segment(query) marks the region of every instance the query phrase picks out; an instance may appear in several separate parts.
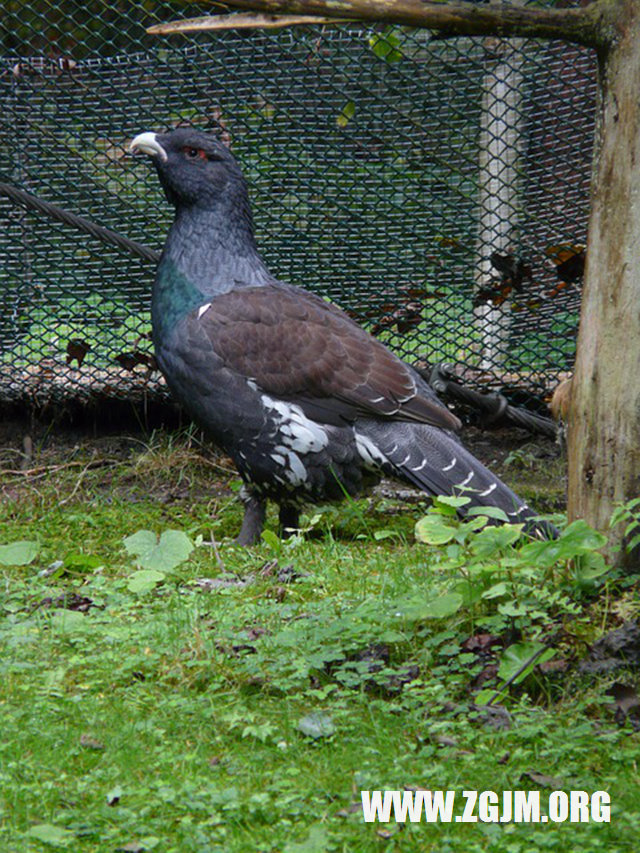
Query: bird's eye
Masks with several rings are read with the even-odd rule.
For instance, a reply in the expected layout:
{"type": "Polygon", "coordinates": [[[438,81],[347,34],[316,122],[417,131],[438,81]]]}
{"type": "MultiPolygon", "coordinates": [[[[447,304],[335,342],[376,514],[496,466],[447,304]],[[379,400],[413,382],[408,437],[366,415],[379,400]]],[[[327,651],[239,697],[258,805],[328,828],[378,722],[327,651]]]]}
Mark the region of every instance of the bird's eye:
{"type": "Polygon", "coordinates": [[[203,160],[207,158],[206,152],[202,149],[190,146],[186,146],[182,149],[185,156],[189,159],[195,159],[199,158],[203,160]]]}

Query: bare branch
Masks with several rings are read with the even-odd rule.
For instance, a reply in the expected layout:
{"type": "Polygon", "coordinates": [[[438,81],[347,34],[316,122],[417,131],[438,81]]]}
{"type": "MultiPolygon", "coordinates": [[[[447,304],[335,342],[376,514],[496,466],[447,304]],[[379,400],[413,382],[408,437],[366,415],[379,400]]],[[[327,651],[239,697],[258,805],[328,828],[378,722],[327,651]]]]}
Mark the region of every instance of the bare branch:
{"type": "Polygon", "coordinates": [[[346,23],[350,19],[309,15],[275,15],[256,13],[234,13],[236,14],[198,17],[154,25],[146,29],[149,34],[156,35],[167,35],[177,33],[187,33],[217,30],[221,31],[233,29],[275,29],[299,25],[334,24],[346,23]]]}
{"type": "Polygon", "coordinates": [[[547,39],[559,39],[595,48],[605,48],[612,37],[607,28],[601,26],[601,9],[609,4],[609,0],[597,0],[586,7],[574,8],[541,8],[504,4],[476,4],[468,2],[442,3],[419,0],[224,0],[230,6],[265,13],[270,16],[285,15],[316,16],[364,21],[373,21],[440,30],[449,35],[497,35],[503,37],[514,36],[547,39]]]}

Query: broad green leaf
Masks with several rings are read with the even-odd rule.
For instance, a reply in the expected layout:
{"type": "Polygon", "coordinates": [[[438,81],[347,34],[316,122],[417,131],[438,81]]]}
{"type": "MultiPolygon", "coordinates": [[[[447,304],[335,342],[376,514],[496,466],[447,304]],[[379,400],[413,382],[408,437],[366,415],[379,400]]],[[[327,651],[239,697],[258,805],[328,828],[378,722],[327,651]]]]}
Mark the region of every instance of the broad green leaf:
{"type": "Polygon", "coordinates": [[[529,609],[527,605],[523,604],[519,604],[512,600],[499,604],[498,608],[498,612],[502,615],[512,618],[516,618],[522,616],[529,616],[529,609]]]}
{"type": "Polygon", "coordinates": [[[418,597],[411,598],[400,604],[398,608],[404,618],[413,621],[420,621],[430,619],[441,619],[454,615],[463,606],[463,596],[457,592],[449,592],[431,600],[418,597]]]}
{"type": "Polygon", "coordinates": [[[473,539],[470,544],[471,552],[481,557],[489,557],[497,551],[502,550],[514,543],[520,538],[523,527],[521,524],[515,525],[506,524],[501,526],[495,526],[487,527],[480,531],[473,539]]]}
{"type": "Polygon", "coordinates": [[[338,127],[342,128],[346,127],[349,122],[355,114],[356,107],[354,101],[348,101],[343,108],[336,120],[338,127]]]}
{"type": "Polygon", "coordinates": [[[453,586],[452,590],[460,594],[462,598],[463,606],[469,607],[481,600],[484,588],[482,583],[475,583],[468,579],[464,579],[453,586]]]}
{"type": "Polygon", "coordinates": [[[330,841],[327,829],[319,823],[310,828],[307,838],[300,842],[289,841],[283,849],[283,853],[325,853],[333,847],[330,841]]]}
{"type": "Polygon", "coordinates": [[[509,518],[504,510],[498,507],[492,506],[478,506],[470,508],[467,512],[467,516],[483,516],[492,519],[501,521],[505,523],[509,523],[509,518]]]}
{"type": "Polygon", "coordinates": [[[470,503],[471,499],[467,496],[438,495],[434,502],[437,506],[441,504],[450,507],[459,508],[465,506],[470,503]]]}
{"type": "Polygon", "coordinates": [[[10,566],[22,566],[31,563],[37,555],[39,550],[39,546],[37,542],[30,540],[20,540],[4,545],[0,545],[0,564],[10,566]]]}
{"type": "Polygon", "coordinates": [[[584,519],[577,519],[566,527],[557,541],[562,543],[563,547],[572,547],[574,554],[583,553],[601,548],[606,545],[607,541],[606,536],[590,527],[584,519]]]}
{"type": "Polygon", "coordinates": [[[433,545],[439,545],[448,543],[456,536],[456,528],[449,524],[445,518],[437,515],[428,515],[416,522],[415,531],[415,535],[417,540],[426,544],[433,545]]]}
{"type": "Polygon", "coordinates": [[[470,502],[470,498],[466,496],[456,495],[442,495],[434,497],[429,515],[443,516],[449,518],[457,518],[459,509],[467,506],[470,502]]]}
{"type": "Polygon", "coordinates": [[[492,688],[485,688],[477,693],[474,698],[474,704],[477,706],[484,706],[495,697],[492,705],[497,705],[508,696],[508,692],[504,691],[496,696],[496,689],[492,688]]]}
{"type": "Polygon", "coordinates": [[[577,582],[584,587],[592,587],[595,580],[605,574],[609,571],[609,567],[606,563],[604,556],[598,550],[584,555],[575,561],[575,573],[577,582]]]}
{"type": "Polygon", "coordinates": [[[382,529],[374,532],[374,539],[377,541],[381,541],[389,539],[400,538],[400,532],[390,529],[382,529]]]}
{"type": "Polygon", "coordinates": [[[464,522],[461,522],[460,527],[461,531],[466,534],[475,532],[483,529],[487,526],[489,519],[484,515],[478,515],[480,516],[470,517],[466,516],[464,522]]]}
{"type": "Polygon", "coordinates": [[[26,832],[27,837],[35,839],[47,845],[57,847],[68,847],[74,838],[74,834],[66,829],[50,824],[37,824],[31,828],[26,832]]]}
{"type": "Polygon", "coordinates": [[[52,614],[50,623],[51,627],[56,633],[67,634],[82,632],[86,631],[92,624],[87,614],[77,611],[63,609],[59,609],[52,614]]]}
{"type": "Polygon", "coordinates": [[[128,581],[127,586],[131,592],[139,594],[148,592],[152,590],[159,584],[165,580],[166,573],[150,569],[145,569],[133,572],[128,581]]]}
{"type": "Polygon", "coordinates": [[[487,599],[491,599],[501,597],[508,592],[508,588],[506,582],[499,582],[483,592],[482,594],[482,598],[487,599]]]}
{"type": "Polygon", "coordinates": [[[582,519],[578,519],[570,524],[561,534],[559,538],[553,540],[532,542],[523,547],[520,552],[522,558],[541,568],[550,567],[560,561],[565,561],[597,550],[603,547],[607,541],[605,536],[592,528],[582,519]]]}
{"type": "Polygon", "coordinates": [[[498,673],[500,678],[506,681],[531,658],[538,652],[542,653],[532,661],[513,683],[518,683],[525,679],[537,665],[554,657],[557,651],[549,648],[544,651],[544,644],[534,642],[522,642],[513,644],[505,649],[501,655],[498,673]]]}
{"type": "Polygon", "coordinates": [[[403,56],[402,52],[398,49],[400,45],[400,37],[397,30],[389,25],[382,33],[376,33],[369,37],[369,44],[372,51],[377,57],[384,60],[389,63],[394,63],[402,60],[403,56]]]}
{"type": "Polygon", "coordinates": [[[610,527],[613,527],[622,521],[628,521],[631,517],[633,520],[632,525],[638,524],[640,520],[637,518],[638,512],[640,509],[640,498],[635,498],[625,504],[616,506],[612,514],[610,522],[610,527]]]}
{"type": "Polygon", "coordinates": [[[279,554],[283,548],[283,544],[280,538],[273,531],[266,529],[261,534],[261,539],[273,550],[279,554]]]}
{"type": "Polygon", "coordinates": [[[90,572],[104,565],[104,560],[97,556],[92,554],[76,553],[65,554],[63,564],[65,569],[76,572],[90,572]]]}
{"type": "Polygon", "coordinates": [[[298,720],[297,728],[301,733],[313,739],[320,739],[330,737],[336,730],[332,717],[328,714],[320,712],[314,712],[298,720]]]}
{"type": "Polygon", "coordinates": [[[145,836],[140,839],[123,843],[115,849],[119,853],[145,853],[154,849],[160,843],[160,839],[154,836],[145,836]]]}
{"type": "Polygon", "coordinates": [[[169,572],[189,557],[194,547],[193,543],[184,532],[177,530],[166,530],[158,538],[154,532],[146,530],[141,530],[124,539],[124,546],[129,553],[136,557],[141,568],[163,572],[169,572]]]}

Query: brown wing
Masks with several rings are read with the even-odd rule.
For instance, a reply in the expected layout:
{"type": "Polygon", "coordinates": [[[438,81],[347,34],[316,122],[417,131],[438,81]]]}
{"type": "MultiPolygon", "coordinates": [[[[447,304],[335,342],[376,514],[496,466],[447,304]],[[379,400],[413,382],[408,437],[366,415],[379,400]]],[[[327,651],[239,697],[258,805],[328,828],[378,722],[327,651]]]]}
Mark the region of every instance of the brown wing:
{"type": "Polygon", "coordinates": [[[217,353],[228,367],[250,378],[266,393],[300,404],[311,417],[324,417],[329,423],[364,415],[423,422],[447,429],[457,429],[461,424],[411,369],[339,309],[312,294],[291,286],[275,284],[270,286],[238,289],[214,298],[210,306],[194,313],[217,353]]]}

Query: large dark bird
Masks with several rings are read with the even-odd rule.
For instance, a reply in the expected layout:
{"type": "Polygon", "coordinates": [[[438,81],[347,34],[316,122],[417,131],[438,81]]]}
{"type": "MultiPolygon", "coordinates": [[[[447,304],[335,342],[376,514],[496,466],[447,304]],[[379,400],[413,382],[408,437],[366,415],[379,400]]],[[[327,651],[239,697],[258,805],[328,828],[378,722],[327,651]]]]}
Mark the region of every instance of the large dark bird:
{"type": "Polygon", "coordinates": [[[421,377],[339,309],[307,291],[278,281],[269,271],[256,248],[246,182],[232,154],[213,137],[188,127],[164,134],[142,133],[133,139],[130,151],[150,154],[175,215],[157,270],[152,299],[153,339],[157,361],[172,392],[198,424],[232,457],[244,482],[245,515],[237,542],[246,545],[259,541],[268,498],[278,503],[282,528],[297,528],[301,504],[352,496],[384,474],[400,478],[432,495],[468,493],[474,505],[502,507],[514,522],[532,519],[533,513],[524,502],[468,452],[451,432],[461,425],[421,377]]]}

